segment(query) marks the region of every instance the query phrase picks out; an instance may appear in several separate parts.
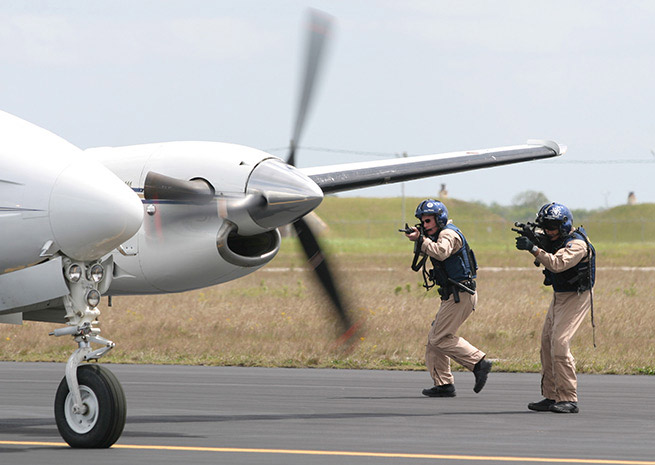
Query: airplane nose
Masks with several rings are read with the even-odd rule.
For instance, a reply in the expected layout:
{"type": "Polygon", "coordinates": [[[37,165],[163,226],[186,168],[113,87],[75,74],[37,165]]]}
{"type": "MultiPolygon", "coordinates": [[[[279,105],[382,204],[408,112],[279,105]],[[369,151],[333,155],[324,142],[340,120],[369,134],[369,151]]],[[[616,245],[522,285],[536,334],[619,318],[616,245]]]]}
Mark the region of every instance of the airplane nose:
{"type": "Polygon", "coordinates": [[[312,180],[291,165],[275,160],[265,160],[257,165],[251,174],[247,186],[247,193],[264,196],[265,201],[249,207],[248,212],[253,221],[263,228],[274,228],[291,223],[315,209],[321,202],[323,198],[323,192],[312,180]]]}
{"type": "Polygon", "coordinates": [[[51,192],[49,209],[50,223],[55,239],[62,252],[73,259],[86,261],[97,259],[110,252],[135,234],[141,226],[143,219],[143,208],[139,197],[115,175],[100,163],[89,160],[81,160],[73,163],[60,174],[51,192]]]}

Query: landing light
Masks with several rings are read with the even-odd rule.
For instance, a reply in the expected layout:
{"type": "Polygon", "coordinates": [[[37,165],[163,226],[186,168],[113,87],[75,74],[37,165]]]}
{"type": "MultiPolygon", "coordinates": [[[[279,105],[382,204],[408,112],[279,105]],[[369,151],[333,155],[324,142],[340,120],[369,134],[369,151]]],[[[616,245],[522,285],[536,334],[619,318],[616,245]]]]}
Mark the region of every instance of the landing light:
{"type": "Polygon", "coordinates": [[[104,269],[102,265],[96,263],[90,267],[87,271],[87,280],[97,283],[101,281],[104,277],[104,269]]]}
{"type": "Polygon", "coordinates": [[[66,276],[69,281],[75,283],[79,281],[82,275],[82,269],[80,265],[76,264],[71,264],[68,268],[66,272],[66,276]]]}
{"type": "Polygon", "coordinates": [[[100,303],[101,298],[101,294],[97,290],[93,289],[90,289],[86,295],[86,301],[89,306],[89,307],[94,308],[100,303]]]}

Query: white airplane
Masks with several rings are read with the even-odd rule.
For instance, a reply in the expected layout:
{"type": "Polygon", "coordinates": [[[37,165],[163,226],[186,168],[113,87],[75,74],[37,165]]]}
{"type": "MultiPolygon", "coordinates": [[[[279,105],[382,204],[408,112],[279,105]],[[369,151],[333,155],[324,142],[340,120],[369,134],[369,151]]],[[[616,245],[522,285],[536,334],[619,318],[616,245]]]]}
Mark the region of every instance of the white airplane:
{"type": "Polygon", "coordinates": [[[102,365],[81,363],[101,358],[115,344],[99,335],[97,307],[102,296],[173,293],[224,283],[252,273],[272,260],[281,246],[278,228],[293,223],[308,258],[333,303],[347,339],[355,331],[319,246],[303,217],[319,206],[324,194],[469,170],[559,156],[567,150],[552,141],[529,141],[524,145],[369,162],[299,169],[294,167],[295,151],[309,105],[330,18],[314,11],[311,19],[310,42],[305,79],[288,161],[253,148],[217,142],[174,142],[112,148],[80,149],[44,129],[0,111],[0,322],[20,324],[25,320],[62,323],[51,335],[72,336],[78,347],[70,357],[55,397],[55,418],[60,434],[71,447],[106,448],[115,443],[123,431],[126,415],[125,395],[116,377],[102,365]]]}

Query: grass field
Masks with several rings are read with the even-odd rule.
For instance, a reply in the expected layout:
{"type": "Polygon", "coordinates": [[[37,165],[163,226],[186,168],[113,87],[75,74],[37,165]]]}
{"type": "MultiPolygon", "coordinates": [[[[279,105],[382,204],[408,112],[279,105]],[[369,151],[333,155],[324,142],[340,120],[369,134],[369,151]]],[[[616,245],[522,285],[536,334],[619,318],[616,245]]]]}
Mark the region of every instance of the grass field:
{"type": "MultiPolygon", "coordinates": [[[[412,245],[391,227],[376,235],[357,233],[353,227],[341,234],[333,228],[324,235],[323,242],[356,318],[365,324],[356,346],[349,352],[334,348],[335,324],[327,309],[328,304],[307,268],[294,238],[285,238],[280,254],[262,270],[232,283],[176,295],[114,298],[114,307],[101,306],[103,335],[117,342],[117,346],[102,362],[209,364],[214,365],[341,367],[423,370],[425,338],[440,301],[435,291],[425,292],[420,276],[409,269],[412,245]]],[[[515,250],[507,222],[475,205],[452,201],[448,209],[466,233],[465,221],[499,223],[499,228],[482,228],[469,236],[481,267],[478,278],[479,306],[459,333],[496,360],[497,371],[539,371],[539,336],[552,291],[542,285],[541,271],[533,266],[530,254],[515,250]],[[524,270],[497,269],[493,267],[524,267],[524,270]]],[[[595,307],[597,348],[593,347],[589,316],[571,343],[579,372],[602,373],[655,374],[654,270],[620,268],[625,267],[655,267],[655,242],[632,239],[620,243],[594,238],[603,236],[602,221],[587,229],[599,252],[595,307]]],[[[0,325],[0,360],[66,360],[74,348],[71,339],[46,336],[55,326],[43,323],[27,323],[22,326],[0,325]]],[[[372,217],[376,221],[400,221],[399,199],[327,199],[317,213],[330,224],[332,214],[346,221],[372,217]],[[383,202],[391,202],[381,209],[397,219],[371,214],[383,202]]],[[[652,213],[651,206],[644,206],[644,214],[652,213]]]]}

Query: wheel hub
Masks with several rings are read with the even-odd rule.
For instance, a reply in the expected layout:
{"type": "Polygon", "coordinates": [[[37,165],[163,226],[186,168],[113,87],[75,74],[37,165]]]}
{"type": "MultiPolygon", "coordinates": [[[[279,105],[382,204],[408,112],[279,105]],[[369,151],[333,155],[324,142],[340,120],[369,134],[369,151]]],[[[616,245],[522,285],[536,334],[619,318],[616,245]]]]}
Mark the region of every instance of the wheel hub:
{"type": "Polygon", "coordinates": [[[74,396],[69,392],[65,402],[64,413],[69,427],[75,432],[79,434],[85,434],[92,430],[96,423],[98,418],[98,401],[96,396],[93,391],[86,386],[80,384],[79,388],[82,400],[82,412],[76,412],[74,396]]]}

